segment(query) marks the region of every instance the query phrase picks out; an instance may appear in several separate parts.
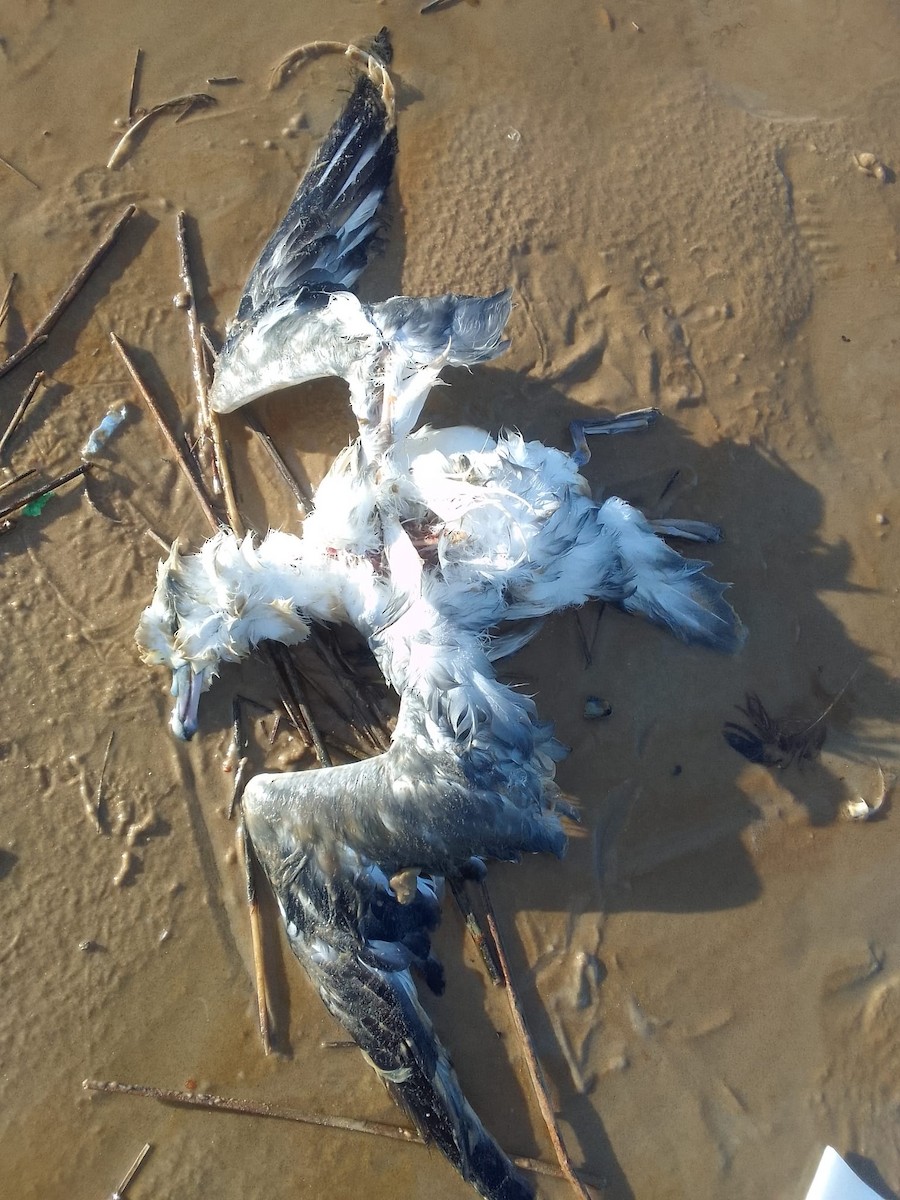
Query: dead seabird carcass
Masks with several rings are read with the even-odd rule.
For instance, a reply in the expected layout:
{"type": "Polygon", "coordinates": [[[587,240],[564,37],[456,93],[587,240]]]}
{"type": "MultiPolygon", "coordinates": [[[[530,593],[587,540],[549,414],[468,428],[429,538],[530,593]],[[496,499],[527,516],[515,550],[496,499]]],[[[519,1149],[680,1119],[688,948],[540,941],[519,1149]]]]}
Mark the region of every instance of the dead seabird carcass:
{"type": "MultiPolygon", "coordinates": [[[[402,699],[390,750],[366,762],[303,773],[257,776],[248,786],[243,800],[247,828],[277,897],[292,948],[322,996],[419,1127],[483,1196],[509,1200],[532,1193],[467,1103],[447,1057],[416,997],[411,967],[438,988],[441,974],[430,953],[429,932],[437,919],[439,880],[483,871],[483,860],[565,849],[553,766],[561,751],[530,699],[497,682],[491,661],[529,638],[539,617],[591,598],[605,599],[666,625],[684,640],[735,650],[744,634],[719,585],[668,547],[641,514],[617,498],[595,504],[572,456],[508,433],[496,440],[477,428],[410,432],[444,362],[479,362],[500,352],[509,294],[486,300],[453,297],[365,306],[348,290],[362,266],[385,184],[384,167],[365,176],[366,167],[392,155],[387,107],[368,76],[360,83],[253,273],[217,369],[213,405],[224,412],[278,386],[327,373],[347,378],[361,438],[339,457],[320,488],[302,537],[272,531],[259,542],[221,532],[193,556],[174,550],[158,572],[156,594],[137,631],[144,657],[173,670],[174,732],[187,737],[195,731],[199,699],[222,661],[242,658],[261,640],[303,641],[313,621],[349,621],[367,637],[386,678],[402,699]],[[519,623],[519,632],[493,633],[503,621],[519,623]]],[[[675,522],[665,532],[712,539],[712,526],[675,522]]]]}

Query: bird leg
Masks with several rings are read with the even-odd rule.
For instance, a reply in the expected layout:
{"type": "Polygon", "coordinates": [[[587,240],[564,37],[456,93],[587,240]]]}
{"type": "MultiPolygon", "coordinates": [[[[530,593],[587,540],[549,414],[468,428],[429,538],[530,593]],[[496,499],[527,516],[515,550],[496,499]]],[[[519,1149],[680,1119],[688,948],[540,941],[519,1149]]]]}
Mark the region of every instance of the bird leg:
{"type": "Polygon", "coordinates": [[[598,418],[588,421],[573,421],[570,425],[570,433],[572,437],[574,450],[572,456],[577,466],[582,467],[590,460],[591,454],[586,438],[589,435],[608,435],[636,431],[650,427],[661,415],[660,410],[652,407],[643,409],[629,411],[609,418],[598,418]]]}
{"type": "Polygon", "coordinates": [[[390,879],[390,885],[400,905],[408,905],[416,895],[419,872],[418,868],[410,867],[395,873],[390,879]]]}

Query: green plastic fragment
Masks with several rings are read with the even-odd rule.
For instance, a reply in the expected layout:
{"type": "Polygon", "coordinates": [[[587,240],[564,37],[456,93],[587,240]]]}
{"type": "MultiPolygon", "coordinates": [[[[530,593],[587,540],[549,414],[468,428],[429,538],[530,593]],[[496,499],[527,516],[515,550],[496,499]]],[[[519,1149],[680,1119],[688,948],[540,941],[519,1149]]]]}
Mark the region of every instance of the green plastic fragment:
{"type": "Polygon", "coordinates": [[[53,497],[54,493],[50,492],[33,500],[22,509],[25,516],[32,517],[40,515],[45,506],[53,497]]]}

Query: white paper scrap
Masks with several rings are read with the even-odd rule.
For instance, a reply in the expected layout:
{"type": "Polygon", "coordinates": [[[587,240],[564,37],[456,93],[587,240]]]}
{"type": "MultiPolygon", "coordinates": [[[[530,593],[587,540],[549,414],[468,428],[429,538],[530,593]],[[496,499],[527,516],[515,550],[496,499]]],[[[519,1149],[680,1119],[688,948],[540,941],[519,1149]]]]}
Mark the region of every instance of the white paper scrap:
{"type": "Polygon", "coordinates": [[[824,1152],[811,1186],[806,1196],[806,1200],[881,1200],[880,1196],[861,1180],[857,1176],[832,1147],[828,1146],[824,1152]]]}

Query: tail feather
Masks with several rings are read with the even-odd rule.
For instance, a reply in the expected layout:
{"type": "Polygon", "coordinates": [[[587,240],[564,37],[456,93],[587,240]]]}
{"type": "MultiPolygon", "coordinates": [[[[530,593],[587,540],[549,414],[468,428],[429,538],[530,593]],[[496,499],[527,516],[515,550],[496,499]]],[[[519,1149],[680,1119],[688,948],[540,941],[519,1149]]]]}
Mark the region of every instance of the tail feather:
{"type": "Polygon", "coordinates": [[[637,510],[614,496],[605,502],[600,511],[601,519],[615,529],[623,560],[631,575],[634,590],[618,603],[626,612],[640,614],[657,624],[664,626],[682,641],[729,653],[738,652],[746,640],[746,629],[724,596],[729,585],[720,583],[705,574],[708,562],[685,559],[659,538],[648,521],[637,510]]]}

